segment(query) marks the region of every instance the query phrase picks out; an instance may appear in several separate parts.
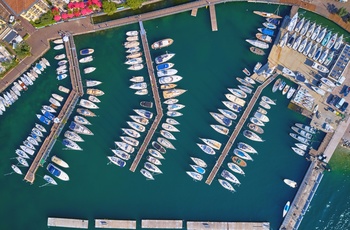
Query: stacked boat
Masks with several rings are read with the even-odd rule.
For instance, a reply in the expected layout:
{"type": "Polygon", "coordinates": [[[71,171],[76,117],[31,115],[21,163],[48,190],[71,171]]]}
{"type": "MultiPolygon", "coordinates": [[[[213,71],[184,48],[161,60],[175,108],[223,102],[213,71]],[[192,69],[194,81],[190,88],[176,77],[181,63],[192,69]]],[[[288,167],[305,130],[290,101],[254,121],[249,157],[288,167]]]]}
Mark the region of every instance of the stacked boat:
{"type": "Polygon", "coordinates": [[[312,127],[311,126],[299,123],[296,123],[294,127],[293,125],[291,128],[295,133],[290,133],[290,136],[299,142],[295,143],[295,146],[291,147],[293,151],[297,154],[301,156],[304,156],[311,143],[311,140],[313,136],[316,132],[316,130],[312,127]]]}
{"type": "Polygon", "coordinates": [[[133,76],[130,80],[132,83],[129,88],[135,90],[135,94],[138,95],[147,95],[148,93],[147,84],[148,83],[144,82],[144,77],[142,76],[133,76]]]}
{"type": "Polygon", "coordinates": [[[192,171],[186,171],[187,175],[188,175],[196,181],[201,181],[203,178],[203,174],[205,174],[206,170],[204,169],[208,166],[207,165],[202,159],[194,157],[191,157],[191,160],[196,164],[190,164],[190,167],[194,170],[192,171]]]}
{"type": "MultiPolygon", "coordinates": [[[[286,95],[287,99],[291,99],[294,94],[296,90],[296,88],[289,86],[291,85],[286,84],[286,82],[280,78],[275,81],[275,82],[272,89],[272,92],[277,92],[275,91],[280,90],[282,93],[282,95],[286,95]]],[[[285,68],[283,69],[288,69],[284,71],[286,72],[290,69],[285,68]]]]}
{"type": "Polygon", "coordinates": [[[129,31],[127,32],[126,33],[126,42],[123,44],[126,49],[126,59],[127,59],[124,63],[129,66],[128,69],[131,70],[135,71],[140,70],[144,68],[144,65],[141,63],[143,62],[141,49],[140,48],[140,44],[138,36],[139,35],[138,31],[129,31]]]}

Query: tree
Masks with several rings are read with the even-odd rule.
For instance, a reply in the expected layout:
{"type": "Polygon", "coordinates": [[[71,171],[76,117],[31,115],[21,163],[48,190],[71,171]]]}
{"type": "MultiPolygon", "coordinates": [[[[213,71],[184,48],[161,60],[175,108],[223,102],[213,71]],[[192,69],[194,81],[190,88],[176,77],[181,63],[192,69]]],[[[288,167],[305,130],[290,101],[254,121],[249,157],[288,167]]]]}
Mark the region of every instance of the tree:
{"type": "Polygon", "coordinates": [[[341,17],[343,17],[347,15],[348,13],[346,9],[347,8],[341,7],[338,12],[338,15],[341,17]]]}
{"type": "Polygon", "coordinates": [[[126,0],[126,3],[131,9],[135,10],[141,7],[141,6],[144,1],[145,0],[126,0]]]}
{"type": "Polygon", "coordinates": [[[104,12],[108,15],[111,15],[116,12],[117,8],[116,3],[112,2],[111,2],[108,0],[104,0],[102,3],[102,7],[104,12]]]}
{"type": "Polygon", "coordinates": [[[16,48],[14,49],[18,58],[22,59],[23,58],[30,55],[31,47],[25,42],[21,42],[23,43],[18,44],[16,48]]]}

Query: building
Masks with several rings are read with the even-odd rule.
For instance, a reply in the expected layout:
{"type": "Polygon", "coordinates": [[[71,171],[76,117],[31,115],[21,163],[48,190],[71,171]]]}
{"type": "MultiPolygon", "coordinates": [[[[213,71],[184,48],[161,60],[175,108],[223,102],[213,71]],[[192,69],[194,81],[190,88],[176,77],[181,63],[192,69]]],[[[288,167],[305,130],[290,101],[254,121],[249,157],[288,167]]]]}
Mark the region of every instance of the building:
{"type": "Polygon", "coordinates": [[[33,21],[37,20],[40,16],[50,10],[50,7],[46,0],[28,0],[24,1],[12,0],[3,0],[4,4],[11,10],[14,15],[19,16],[19,15],[29,21],[33,21]]]}

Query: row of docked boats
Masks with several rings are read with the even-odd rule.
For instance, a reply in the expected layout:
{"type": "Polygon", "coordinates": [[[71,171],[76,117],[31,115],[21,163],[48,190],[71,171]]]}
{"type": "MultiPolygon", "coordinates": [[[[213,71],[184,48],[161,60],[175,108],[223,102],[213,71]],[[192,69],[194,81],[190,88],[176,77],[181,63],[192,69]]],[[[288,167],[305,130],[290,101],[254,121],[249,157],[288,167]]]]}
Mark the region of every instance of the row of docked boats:
{"type": "Polygon", "coordinates": [[[50,125],[53,121],[55,123],[59,123],[60,121],[60,119],[53,114],[57,113],[59,107],[61,107],[61,103],[63,102],[64,98],[64,97],[56,93],[53,93],[49,99],[50,105],[43,105],[41,112],[43,114],[36,114],[37,118],[43,123],[46,125],[50,125]]]}
{"type": "Polygon", "coordinates": [[[296,123],[295,125],[290,128],[296,133],[290,133],[289,135],[293,138],[299,142],[294,144],[296,145],[290,148],[297,154],[301,156],[304,156],[311,143],[311,140],[314,134],[316,134],[316,129],[308,125],[303,124],[299,123],[296,123]]]}
{"type": "Polygon", "coordinates": [[[138,95],[147,95],[148,93],[147,84],[148,83],[144,82],[144,77],[142,76],[133,76],[130,80],[132,83],[129,88],[135,90],[135,94],[138,95]]]}
{"type": "MultiPolygon", "coordinates": [[[[87,48],[80,50],[80,55],[85,56],[79,59],[79,63],[84,64],[84,63],[88,63],[92,61],[93,61],[93,56],[90,54],[94,53],[94,49],[90,48],[87,48]]],[[[84,74],[88,74],[94,72],[96,69],[96,67],[92,66],[88,66],[90,67],[85,67],[83,70],[84,74]]]]}
{"type": "Polygon", "coordinates": [[[287,99],[291,99],[294,94],[296,90],[296,88],[289,86],[291,85],[286,84],[286,82],[280,78],[278,78],[275,82],[272,88],[272,92],[276,92],[278,90],[282,92],[282,95],[286,95],[287,99]]]}
{"type": "Polygon", "coordinates": [[[31,70],[27,71],[27,72],[22,74],[22,75],[18,80],[14,81],[13,85],[9,87],[5,90],[2,92],[2,96],[0,96],[0,115],[1,115],[7,110],[5,109],[9,107],[17,101],[24,91],[28,90],[28,87],[34,84],[34,82],[44,70],[46,68],[51,65],[50,64],[46,58],[41,58],[39,62],[35,63],[31,70]]]}
{"type": "Polygon", "coordinates": [[[139,39],[138,35],[139,35],[138,31],[130,31],[126,32],[126,42],[123,44],[126,49],[126,55],[127,61],[124,62],[124,64],[129,65],[128,69],[131,70],[136,71],[140,70],[144,68],[142,56],[143,55],[141,51],[139,39]]]}

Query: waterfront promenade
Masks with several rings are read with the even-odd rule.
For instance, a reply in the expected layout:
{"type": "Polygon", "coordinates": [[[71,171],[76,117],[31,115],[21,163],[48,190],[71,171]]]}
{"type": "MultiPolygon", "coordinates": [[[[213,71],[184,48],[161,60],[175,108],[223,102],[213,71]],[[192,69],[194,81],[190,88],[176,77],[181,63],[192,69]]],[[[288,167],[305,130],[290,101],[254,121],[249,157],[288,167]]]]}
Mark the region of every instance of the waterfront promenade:
{"type": "Polygon", "coordinates": [[[160,99],[159,92],[157,86],[157,82],[154,71],[152,58],[151,57],[149,46],[145,29],[144,29],[142,21],[139,22],[140,27],[140,31],[144,53],[145,55],[146,63],[151,85],[153,96],[155,103],[157,114],[139,150],[130,168],[130,171],[134,172],[136,169],[141,159],[157,128],[163,116],[163,112],[160,99]]]}
{"type": "Polygon", "coordinates": [[[262,85],[258,86],[256,91],[254,93],[248,105],[230,137],[223,150],[221,154],[216,162],[205,183],[209,185],[211,184],[221,166],[225,159],[234,142],[241,130],[253,108],[259,97],[264,88],[274,80],[278,75],[279,74],[274,74],[274,75],[265,81],[262,85]]]}

